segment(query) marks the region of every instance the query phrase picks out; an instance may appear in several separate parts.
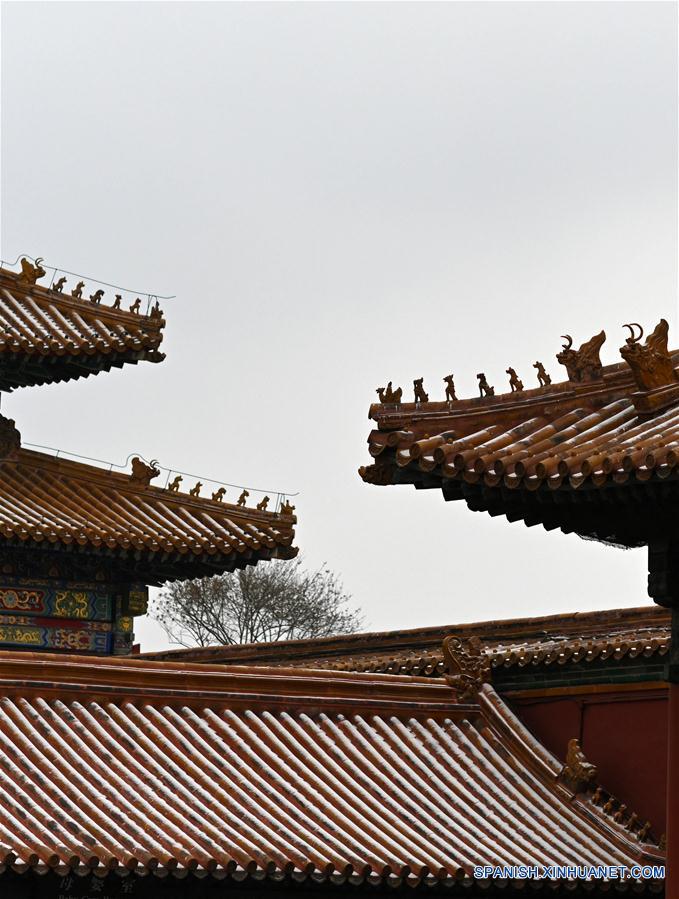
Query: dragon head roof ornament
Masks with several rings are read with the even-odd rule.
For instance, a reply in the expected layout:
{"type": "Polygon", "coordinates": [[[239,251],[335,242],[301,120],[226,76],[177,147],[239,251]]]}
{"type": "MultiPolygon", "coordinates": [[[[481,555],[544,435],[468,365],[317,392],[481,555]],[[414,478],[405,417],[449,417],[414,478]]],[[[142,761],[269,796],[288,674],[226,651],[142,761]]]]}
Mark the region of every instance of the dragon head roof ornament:
{"type": "Polygon", "coordinates": [[[677,383],[677,379],[672,358],[668,350],[668,339],[669,325],[663,317],[652,332],[648,335],[644,344],[640,343],[644,333],[642,326],[637,323],[630,323],[623,326],[629,330],[630,336],[626,338],[625,345],[620,348],[621,355],[630,367],[640,390],[651,390],[677,383]]]}
{"type": "Polygon", "coordinates": [[[580,346],[578,350],[572,349],[573,339],[569,334],[562,335],[566,341],[561,352],[556,357],[558,362],[566,367],[569,380],[573,382],[587,382],[601,379],[603,372],[600,357],[600,350],[606,339],[606,332],[602,330],[580,346]]]}

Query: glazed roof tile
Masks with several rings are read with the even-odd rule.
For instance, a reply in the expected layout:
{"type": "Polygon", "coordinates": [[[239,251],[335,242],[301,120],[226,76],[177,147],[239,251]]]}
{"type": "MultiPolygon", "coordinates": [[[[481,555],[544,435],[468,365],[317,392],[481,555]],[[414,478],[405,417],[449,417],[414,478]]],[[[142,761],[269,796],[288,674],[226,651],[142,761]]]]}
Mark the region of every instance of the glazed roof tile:
{"type": "Polygon", "coordinates": [[[0,666],[0,867],[26,870],[86,873],[90,870],[242,878],[246,876],[362,882],[469,884],[474,864],[625,864],[661,859],[660,852],[603,811],[588,792],[575,795],[559,779],[562,765],[541,747],[489,687],[483,687],[475,704],[458,704],[448,684],[420,679],[322,672],[91,659],[2,652],[0,666]]]}
{"type": "Polygon", "coordinates": [[[137,571],[148,576],[151,583],[178,577],[188,577],[230,570],[265,559],[293,557],[298,552],[293,546],[295,517],[190,495],[138,482],[132,476],[22,448],[13,450],[0,461],[0,542],[7,546],[60,547],[126,559],[134,558],[137,571]]]}
{"type": "Polygon", "coordinates": [[[626,363],[604,366],[596,380],[570,381],[471,400],[371,405],[369,416],[378,424],[368,437],[369,451],[375,462],[358,470],[365,482],[380,485],[408,483],[420,488],[440,488],[446,500],[464,499],[472,510],[506,515],[510,521],[522,520],[529,526],[537,524],[632,547],[648,542],[653,514],[641,515],[625,505],[619,490],[644,485],[646,501],[660,508],[663,502],[676,504],[679,479],[679,352],[666,355],[672,382],[656,390],[641,390],[631,368],[626,363]]]}
{"type": "Polygon", "coordinates": [[[440,677],[447,672],[442,649],[443,640],[450,635],[463,638],[479,637],[493,668],[530,667],[611,661],[615,662],[625,658],[663,656],[668,653],[670,641],[670,613],[656,605],[638,608],[492,621],[436,627],[272,643],[168,650],[146,654],[145,658],[228,664],[261,664],[348,671],[440,677]]]}
{"type": "Polygon", "coordinates": [[[73,297],[39,285],[25,283],[19,274],[0,268],[0,390],[10,391],[17,387],[70,380],[143,360],[159,363],[165,356],[159,351],[165,321],[161,314],[144,315],[73,297]]]}
{"type": "MultiPolygon", "coordinates": [[[[447,479],[495,487],[537,489],[542,483],[555,490],[565,482],[576,489],[587,483],[600,487],[611,481],[620,484],[632,479],[666,478],[679,464],[679,399],[670,407],[650,416],[640,416],[635,406],[633,381],[619,365],[605,367],[602,382],[577,385],[568,382],[501,396],[447,403],[402,404],[397,406],[371,405],[370,415],[379,425],[369,436],[369,453],[378,460],[377,468],[389,467],[396,472],[417,471],[447,479]]],[[[364,479],[379,482],[379,474],[372,469],[363,469],[364,479]]]]}

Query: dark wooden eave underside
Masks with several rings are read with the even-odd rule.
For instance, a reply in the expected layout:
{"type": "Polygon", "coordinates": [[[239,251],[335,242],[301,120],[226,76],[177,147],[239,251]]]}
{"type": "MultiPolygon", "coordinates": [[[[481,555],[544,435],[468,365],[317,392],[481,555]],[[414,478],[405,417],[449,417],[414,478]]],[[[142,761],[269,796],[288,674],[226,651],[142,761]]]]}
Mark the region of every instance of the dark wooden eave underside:
{"type": "Polygon", "coordinates": [[[667,391],[641,393],[627,364],[605,366],[599,379],[575,384],[570,381],[483,399],[371,406],[370,417],[378,424],[367,439],[373,463],[359,470],[364,482],[380,485],[408,483],[419,489],[441,489],[446,500],[463,499],[471,510],[555,529],[611,544],[632,547],[648,544],[674,529],[679,491],[679,372],[677,352],[674,356],[676,385],[667,391]]]}
{"type": "MultiPolygon", "coordinates": [[[[55,560],[62,559],[71,576],[88,567],[88,559],[96,559],[103,569],[114,568],[121,575],[150,583],[212,575],[273,558],[289,558],[297,553],[293,548],[295,516],[252,508],[155,486],[129,475],[15,446],[0,463],[0,558],[8,565],[25,569],[30,575],[42,554],[55,560]],[[26,564],[26,553],[31,553],[32,563],[26,564]]],[[[12,422],[5,421],[4,438],[7,445],[19,438],[12,422]]]]}
{"type": "Polygon", "coordinates": [[[664,480],[654,475],[650,480],[641,482],[632,477],[624,484],[608,483],[598,487],[586,483],[575,489],[566,483],[554,490],[544,484],[535,490],[508,488],[502,484],[494,487],[446,479],[411,469],[401,470],[390,468],[391,484],[412,484],[418,489],[440,489],[446,501],[464,500],[470,510],[506,517],[509,522],[521,521],[528,527],[542,525],[547,531],[558,529],[565,533],[574,533],[583,538],[631,548],[645,545],[676,527],[676,516],[679,505],[679,476],[674,472],[664,480]]]}
{"type": "Polygon", "coordinates": [[[99,301],[92,301],[96,295],[78,297],[26,279],[17,273],[0,268],[0,390],[10,391],[18,387],[70,380],[140,361],[161,362],[165,355],[158,350],[162,342],[165,321],[157,305],[149,314],[120,308],[120,297],[117,306],[99,301]]]}
{"type": "Polygon", "coordinates": [[[16,566],[29,553],[34,560],[39,554],[45,562],[51,559],[63,574],[73,578],[90,578],[100,567],[114,572],[114,580],[124,582],[138,581],[153,586],[159,586],[166,582],[212,576],[245,568],[263,561],[293,559],[298,553],[298,547],[285,546],[252,548],[227,554],[152,552],[141,549],[71,544],[25,541],[15,539],[0,539],[0,565],[16,566]]]}
{"type": "Polygon", "coordinates": [[[56,356],[45,357],[23,354],[0,354],[0,391],[10,392],[21,387],[42,385],[84,378],[116,368],[121,368],[126,364],[136,364],[142,361],[160,362],[166,357],[156,349],[136,351],[132,350],[121,353],[98,353],[88,356],[56,356]]]}

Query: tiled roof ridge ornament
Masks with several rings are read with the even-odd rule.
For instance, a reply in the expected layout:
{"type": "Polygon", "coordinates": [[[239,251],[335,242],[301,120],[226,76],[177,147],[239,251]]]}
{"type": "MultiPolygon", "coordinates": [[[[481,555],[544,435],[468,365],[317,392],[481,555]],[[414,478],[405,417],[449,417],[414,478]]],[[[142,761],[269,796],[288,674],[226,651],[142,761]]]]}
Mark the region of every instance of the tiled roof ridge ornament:
{"type": "Polygon", "coordinates": [[[18,280],[28,285],[34,285],[38,280],[46,275],[46,270],[42,267],[43,257],[39,257],[35,259],[35,264],[32,263],[25,257],[21,259],[21,271],[18,280]]]}
{"type": "Polygon", "coordinates": [[[153,319],[158,318],[163,318],[163,311],[160,307],[158,299],[150,310],[149,317],[153,319]]]}
{"type": "Polygon", "coordinates": [[[443,378],[443,380],[446,384],[445,394],[446,396],[446,401],[451,402],[457,401],[456,391],[455,393],[454,375],[451,374],[443,378]]]}
{"type": "Polygon", "coordinates": [[[281,504],[280,511],[280,515],[287,517],[293,517],[296,507],[289,502],[288,500],[284,500],[281,504]]]}
{"type": "Polygon", "coordinates": [[[226,492],[226,488],[222,486],[219,489],[212,493],[211,499],[215,502],[222,502],[224,496],[226,492]]]}
{"type": "Polygon", "coordinates": [[[620,352],[623,359],[629,365],[638,389],[632,396],[636,410],[641,419],[655,414],[679,402],[679,381],[675,372],[672,357],[668,350],[668,336],[669,326],[667,320],[662,318],[643,344],[641,342],[644,332],[640,324],[632,322],[622,326],[629,330],[630,334],[620,352]]]}
{"type": "Polygon", "coordinates": [[[549,386],[552,382],[551,377],[546,371],[542,362],[537,361],[532,365],[537,371],[538,380],[540,387],[549,386]]]}
{"type": "Polygon", "coordinates": [[[594,788],[598,777],[598,770],[595,765],[587,761],[577,738],[571,738],[568,743],[566,761],[558,777],[574,794],[586,792],[594,788]]]}
{"type": "Polygon", "coordinates": [[[479,690],[483,684],[491,682],[491,665],[489,656],[484,652],[479,637],[474,636],[464,639],[454,636],[444,638],[443,645],[443,654],[448,672],[446,680],[456,691],[460,700],[464,702],[475,702],[479,690]]]}
{"type": "Polygon", "coordinates": [[[521,392],[525,389],[522,381],[518,376],[514,368],[509,366],[506,372],[510,377],[509,380],[510,388],[512,393],[517,392],[521,392]]]}
{"type": "Polygon", "coordinates": [[[21,434],[15,426],[15,421],[4,416],[0,415],[0,459],[5,459],[14,455],[21,448],[21,434]]]}
{"type": "MultiPolygon", "coordinates": [[[[31,263],[31,257],[21,257],[21,271],[17,272],[4,268],[4,261],[0,269],[0,275],[13,277],[14,286],[28,292],[36,285],[37,281],[47,274],[43,257],[38,257],[31,263]]],[[[153,299],[155,303],[148,310],[146,314],[141,312],[142,299],[138,296],[129,308],[130,313],[142,315],[147,318],[161,320],[164,314],[157,295],[148,293],[149,305],[153,299]]],[[[47,293],[64,295],[64,289],[68,281],[65,274],[56,277],[60,270],[53,267],[48,266],[53,272],[53,283],[38,286],[47,293]]],[[[79,300],[88,300],[83,296],[87,281],[76,274],[79,279],[74,288],[70,292],[70,297],[79,300]]],[[[105,292],[103,288],[99,287],[89,296],[89,302],[93,305],[101,305],[105,292]]],[[[122,294],[115,294],[115,299],[110,308],[116,310],[122,310],[122,294]]],[[[104,283],[95,280],[95,284],[104,283]]]]}
{"type": "Polygon", "coordinates": [[[239,497],[236,504],[240,507],[245,507],[247,499],[249,496],[249,492],[247,489],[243,489],[243,490],[239,497]]]}
{"type": "Polygon", "coordinates": [[[651,833],[651,822],[647,820],[641,825],[638,813],[632,812],[627,818],[627,805],[619,802],[617,798],[603,789],[601,785],[597,785],[590,801],[595,806],[599,808],[604,815],[609,816],[617,823],[621,825],[641,843],[657,845],[662,849],[661,841],[654,839],[651,833]]]}
{"type": "Polygon", "coordinates": [[[668,338],[669,324],[663,317],[650,335],[648,335],[644,344],[640,343],[644,333],[642,326],[637,323],[629,323],[622,326],[630,330],[630,336],[626,338],[625,345],[620,348],[621,356],[630,367],[640,390],[649,390],[677,383],[672,358],[668,350],[668,338]],[[635,334],[635,328],[639,328],[639,333],[635,334]]]}
{"type": "Polygon", "coordinates": [[[477,374],[477,378],[479,381],[479,393],[480,397],[489,396],[495,396],[495,391],[494,387],[489,384],[486,378],[485,373],[482,372],[477,374]]]}
{"type": "Polygon", "coordinates": [[[429,396],[426,392],[423,386],[423,377],[414,380],[413,383],[415,402],[418,403],[425,403],[429,401],[429,396]]]}
{"type": "Polygon", "coordinates": [[[377,388],[376,390],[381,404],[400,404],[402,399],[402,388],[399,387],[394,390],[392,387],[392,383],[390,380],[385,388],[377,388]]]}
{"type": "Polygon", "coordinates": [[[149,465],[139,458],[135,456],[132,460],[131,464],[132,468],[131,480],[140,486],[145,487],[149,486],[152,479],[160,475],[160,470],[157,466],[157,460],[152,460],[149,465]]]}
{"type": "Polygon", "coordinates": [[[606,339],[606,331],[602,330],[580,346],[578,350],[572,349],[573,339],[569,334],[561,335],[567,342],[560,353],[556,357],[558,362],[566,367],[569,381],[574,382],[585,382],[603,379],[603,369],[600,357],[600,350],[606,339]]]}

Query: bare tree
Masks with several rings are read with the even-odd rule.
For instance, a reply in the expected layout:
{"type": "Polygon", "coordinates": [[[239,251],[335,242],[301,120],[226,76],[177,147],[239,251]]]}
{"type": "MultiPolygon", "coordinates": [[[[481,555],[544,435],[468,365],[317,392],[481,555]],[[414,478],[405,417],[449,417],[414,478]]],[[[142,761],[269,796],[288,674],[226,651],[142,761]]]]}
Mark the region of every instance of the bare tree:
{"type": "Polygon", "coordinates": [[[293,561],[270,562],[231,573],[185,582],[177,582],[166,585],[152,606],[153,617],[160,622],[171,641],[184,646],[245,643],[329,636],[334,634],[356,632],[364,623],[360,610],[348,607],[351,597],[345,593],[338,578],[324,566],[313,572],[304,570],[301,558],[293,561]]]}

